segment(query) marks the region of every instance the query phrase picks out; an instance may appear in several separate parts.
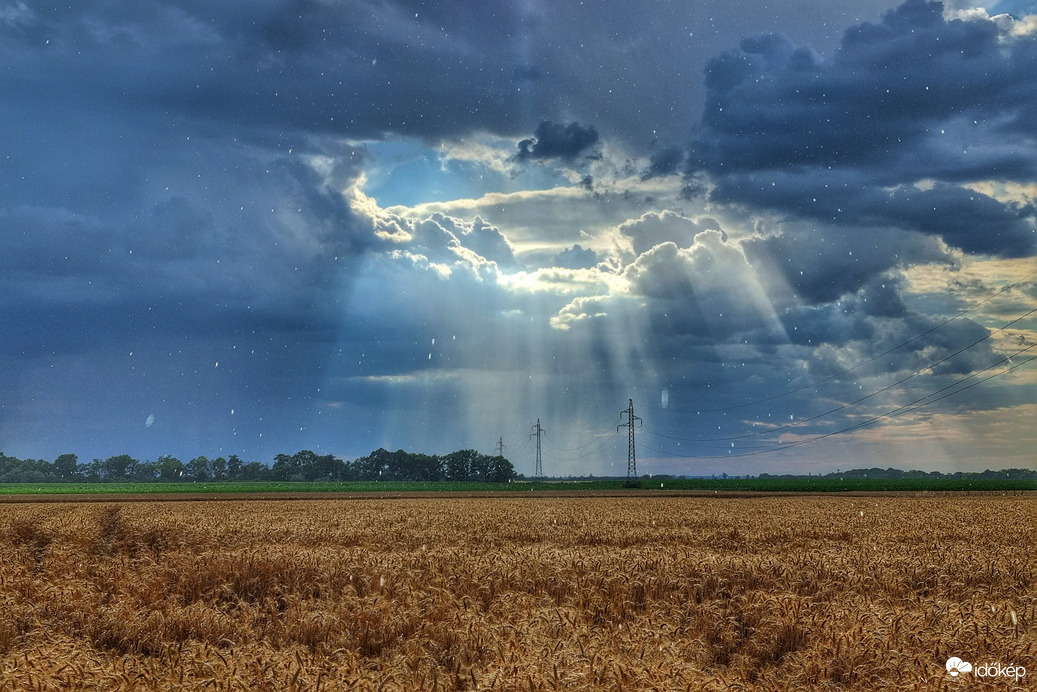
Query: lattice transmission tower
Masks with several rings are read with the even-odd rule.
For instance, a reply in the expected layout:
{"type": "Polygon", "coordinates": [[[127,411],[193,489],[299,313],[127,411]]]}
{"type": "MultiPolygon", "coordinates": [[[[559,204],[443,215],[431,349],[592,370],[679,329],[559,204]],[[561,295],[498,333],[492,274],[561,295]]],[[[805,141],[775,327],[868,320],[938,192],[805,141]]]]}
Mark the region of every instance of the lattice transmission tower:
{"type": "Polygon", "coordinates": [[[546,431],[542,427],[539,418],[533,427],[534,432],[530,434],[530,437],[536,437],[536,450],[535,471],[534,478],[543,478],[541,446],[541,434],[546,431]]]}
{"type": "Polygon", "coordinates": [[[628,408],[620,412],[627,414],[627,422],[617,426],[617,433],[620,427],[628,427],[628,462],[627,477],[628,481],[637,479],[636,463],[635,436],[635,421],[643,423],[642,419],[634,414],[634,409],[632,400],[630,398],[628,408]]]}

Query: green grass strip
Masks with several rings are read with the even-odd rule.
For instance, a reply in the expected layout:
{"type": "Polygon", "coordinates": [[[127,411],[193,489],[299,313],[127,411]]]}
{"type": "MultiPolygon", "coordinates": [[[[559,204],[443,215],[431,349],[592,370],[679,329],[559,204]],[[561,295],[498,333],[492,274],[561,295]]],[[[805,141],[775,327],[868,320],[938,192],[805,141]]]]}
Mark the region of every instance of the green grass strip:
{"type": "MultiPolygon", "coordinates": [[[[371,493],[402,492],[569,491],[589,491],[630,489],[630,485],[621,480],[596,480],[592,481],[527,481],[508,483],[383,481],[355,482],[285,482],[263,481],[176,482],[60,483],[0,483],[0,495],[109,494],[213,494],[366,492],[371,493]]],[[[1037,490],[1037,482],[1030,480],[979,478],[884,479],[880,478],[784,477],[769,477],[761,479],[643,479],[635,486],[647,490],[742,491],[759,492],[818,492],[822,493],[904,491],[917,492],[974,491],[997,492],[1037,490]]]]}

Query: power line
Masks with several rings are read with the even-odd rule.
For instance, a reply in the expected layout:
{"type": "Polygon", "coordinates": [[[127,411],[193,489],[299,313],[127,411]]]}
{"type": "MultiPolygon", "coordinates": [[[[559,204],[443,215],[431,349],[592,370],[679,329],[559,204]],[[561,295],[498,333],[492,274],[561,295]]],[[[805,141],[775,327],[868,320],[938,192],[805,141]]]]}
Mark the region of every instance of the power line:
{"type": "Polygon", "coordinates": [[[1013,364],[1001,371],[990,375],[982,379],[938,397],[936,395],[953,388],[1005,362],[1010,362],[1012,358],[1037,347],[1037,344],[1032,344],[1010,356],[935,391],[885,413],[840,429],[809,438],[788,443],[778,443],[779,446],[753,451],[734,454],[716,455],[676,454],[662,452],[670,456],[685,458],[708,459],[724,459],[745,457],[776,452],[811,443],[856,430],[873,424],[881,420],[893,417],[912,410],[918,410],[1012,371],[1037,359],[1036,355],[1018,363],[1013,364]]]}
{"type": "MultiPolygon", "coordinates": [[[[548,440],[547,444],[557,451],[565,453],[576,453],[592,445],[596,444],[597,440],[571,448],[564,448],[557,446],[552,442],[548,440]]],[[[603,427],[607,424],[612,424],[616,418],[616,414],[612,414],[605,420],[598,424],[593,426],[589,426],[590,431],[596,429],[603,427]]],[[[596,438],[600,436],[594,432],[590,433],[596,438]]],[[[580,433],[574,433],[568,436],[572,437],[580,433]]],[[[564,436],[566,435],[563,431],[560,435],[564,436]]],[[[555,434],[555,439],[559,436],[555,434]]]]}
{"type": "Polygon", "coordinates": [[[530,443],[529,438],[524,438],[518,448],[513,452],[516,456],[520,455],[527,447],[530,443]]]}
{"type": "MultiPolygon", "coordinates": [[[[616,444],[618,435],[614,432],[609,434],[591,433],[593,438],[590,442],[570,448],[563,448],[555,444],[552,438],[544,438],[544,445],[553,452],[554,457],[562,461],[578,461],[602,452],[616,444]]],[[[523,444],[524,445],[530,441],[527,437],[523,444]]],[[[603,421],[597,428],[607,422],[603,421]]],[[[610,418],[615,419],[615,413],[610,418]]]]}
{"type": "MultiPolygon", "coordinates": [[[[616,442],[618,434],[613,432],[606,435],[600,435],[596,441],[584,445],[576,450],[570,451],[588,450],[581,453],[568,456],[564,460],[574,461],[588,457],[599,452],[608,447],[616,442]]],[[[547,440],[545,444],[553,449],[558,449],[551,444],[550,440],[547,440]]]]}
{"type": "MultiPolygon", "coordinates": [[[[934,395],[956,386],[965,380],[958,381],[886,413],[842,429],[814,437],[810,439],[798,441],[784,445],[783,448],[787,448],[815,442],[830,437],[859,429],[870,425],[880,420],[894,417],[910,410],[916,410],[932,404],[990,380],[1036,360],[1037,356],[1034,356],[966,386],[933,399],[934,395]]],[[[748,456],[767,452],[751,452],[740,456],[748,456]]],[[[984,370],[981,370],[965,379],[970,379],[984,370]]],[[[1036,344],[1022,351],[1027,351],[1037,346],[1036,344]]]]}

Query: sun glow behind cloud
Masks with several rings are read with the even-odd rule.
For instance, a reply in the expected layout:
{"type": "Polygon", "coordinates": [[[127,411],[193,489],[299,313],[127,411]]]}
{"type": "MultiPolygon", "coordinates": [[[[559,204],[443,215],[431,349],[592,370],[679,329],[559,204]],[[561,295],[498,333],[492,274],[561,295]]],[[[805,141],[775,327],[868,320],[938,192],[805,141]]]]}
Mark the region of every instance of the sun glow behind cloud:
{"type": "MultiPolygon", "coordinates": [[[[666,334],[697,334],[696,339],[707,338],[721,358],[758,360],[760,355],[750,343],[765,335],[770,348],[795,351],[778,306],[798,299],[788,284],[767,287],[738,244],[711,218],[693,219],[673,212],[651,213],[593,230],[602,240],[592,246],[605,249],[597,265],[583,268],[543,267],[494,272],[493,281],[498,308],[483,325],[485,331],[471,342],[500,356],[468,371],[466,377],[435,377],[435,364],[419,363],[431,369],[419,376],[407,376],[408,398],[422,410],[440,407],[444,397],[460,410],[470,431],[507,425],[534,411],[546,412],[564,431],[587,430],[571,450],[575,464],[581,450],[599,444],[589,420],[602,413],[599,387],[587,385],[597,376],[615,399],[630,391],[643,398],[668,386],[667,365],[658,361],[664,352],[651,342],[659,320],[684,323],[666,334]],[[710,310],[689,311],[689,295],[710,310]],[[667,309],[667,300],[680,300],[667,309]],[[411,385],[421,381],[420,392],[411,385]]],[[[462,220],[444,215],[447,210],[455,213],[494,212],[486,199],[384,209],[367,204],[363,213],[421,224],[434,219],[455,228],[465,226],[462,220]]],[[[493,196],[498,211],[505,205],[513,208],[587,197],[582,187],[493,196]]],[[[815,427],[817,432],[786,431],[779,443],[798,448],[787,454],[772,448],[775,457],[787,464],[802,453],[797,446],[831,429],[815,427]]],[[[837,369],[854,368],[868,353],[852,342],[831,351],[837,369]]],[[[845,447],[849,438],[885,456],[892,445],[876,445],[866,431],[824,444],[827,454],[845,447]]],[[[898,408],[903,398],[885,396],[869,401],[871,416],[898,408]]],[[[921,277],[950,270],[945,265],[917,265],[911,289],[922,292],[921,277]]],[[[746,387],[767,382],[759,363],[743,376],[746,387]]],[[[943,446],[912,446],[926,451],[927,464],[944,458],[943,446]]],[[[879,386],[890,379],[868,375],[856,389],[879,386]]],[[[738,460],[747,451],[743,443],[723,446],[738,460]]],[[[770,414],[764,419],[745,419],[742,424],[775,427],[770,414]]],[[[722,456],[700,444],[690,458],[722,456]]],[[[411,234],[385,235],[402,246],[415,240],[411,234]]],[[[1019,279],[1026,264],[1021,262],[1006,261],[1019,279]]],[[[747,239],[759,238],[760,224],[754,232],[733,232],[747,239]]],[[[472,364],[481,360],[471,351],[460,360],[472,364]]],[[[455,252],[458,262],[473,262],[473,256],[455,252]]],[[[656,459],[660,469],[671,468],[665,456],[656,459]]],[[[1031,333],[1025,329],[1005,339],[1024,337],[1031,333]]],[[[919,354],[934,358],[938,349],[919,354]]]]}
{"type": "MultiPolygon", "coordinates": [[[[583,437],[570,442],[571,463],[585,463],[580,453],[603,439],[588,421],[602,414],[602,401],[634,394],[642,402],[655,392],[673,387],[679,406],[712,409],[688,399],[688,379],[708,393],[715,380],[720,403],[774,399],[753,394],[755,387],[770,391],[786,372],[784,388],[795,392],[835,370],[853,371],[868,360],[869,345],[853,332],[833,340],[830,329],[889,330],[889,340],[897,338],[896,321],[908,315],[901,300],[925,309],[953,310],[949,295],[963,305],[1011,279],[1025,280],[1028,260],[975,259],[935,240],[929,261],[894,262],[874,283],[836,301],[818,299],[813,286],[785,270],[769,270],[762,248],[802,245],[805,231],[769,212],[752,212],[707,201],[713,186],[704,184],[698,196],[688,194],[686,180],[676,175],[629,175],[629,170],[653,170],[648,158],[619,164],[607,145],[597,156],[557,169],[569,183],[382,207],[365,190],[368,180],[360,174],[345,192],[352,209],[383,245],[360,269],[353,304],[379,290],[378,309],[359,308],[361,316],[405,315],[420,335],[451,331],[450,349],[433,348],[421,359],[420,336],[404,373],[366,376],[367,385],[387,389],[395,414],[384,428],[387,442],[399,427],[414,425],[429,437],[443,415],[460,422],[465,435],[507,427],[540,411],[564,431],[584,430],[583,437]],[[710,356],[695,373],[680,366],[697,349],[710,356]],[[829,313],[827,333],[804,321],[829,313]],[[442,310],[464,313],[466,320],[443,318],[442,310]],[[558,266],[564,256],[585,266],[558,266]],[[887,306],[898,285],[906,289],[887,306]],[[963,286],[948,294],[947,283],[963,286]]],[[[683,445],[690,458],[751,456],[763,450],[785,465],[802,454],[802,446],[850,421],[883,416],[914,396],[910,391],[866,396],[856,418],[819,418],[824,406],[897,381],[893,373],[862,371],[810,408],[793,398],[750,412],[738,423],[756,431],[788,428],[775,413],[794,404],[801,415],[773,446],[714,441],[683,445]]],[[[460,140],[425,149],[410,143],[396,184],[406,185],[412,160],[438,161],[443,179],[455,178],[450,162],[463,162],[467,174],[521,176],[525,173],[504,139],[479,135],[471,145],[460,140]]],[[[1004,204],[1025,204],[1032,198],[1032,184],[993,181],[970,184],[970,189],[1004,204]]],[[[848,439],[886,456],[893,445],[876,445],[866,429],[823,442],[824,455],[849,448],[848,439]]],[[[1031,327],[994,331],[993,345],[1000,350],[1033,337],[1031,327]]],[[[1007,296],[984,309],[989,327],[1020,304],[1006,305],[1007,296]]],[[[937,343],[914,350],[918,359],[937,361],[947,350],[937,343]]],[[[393,163],[386,158],[378,165],[383,189],[395,180],[393,163]]],[[[848,269],[870,259],[867,247],[848,250],[848,269]]],[[[927,178],[912,184],[921,193],[936,194],[942,182],[927,178]]],[[[945,459],[944,446],[920,446],[926,450],[927,464],[945,459]]],[[[681,457],[680,443],[655,461],[668,469],[667,456],[681,457]]],[[[940,418],[944,425],[966,424],[964,418],[940,418]]],[[[693,426],[710,426],[696,413],[693,426]]]]}

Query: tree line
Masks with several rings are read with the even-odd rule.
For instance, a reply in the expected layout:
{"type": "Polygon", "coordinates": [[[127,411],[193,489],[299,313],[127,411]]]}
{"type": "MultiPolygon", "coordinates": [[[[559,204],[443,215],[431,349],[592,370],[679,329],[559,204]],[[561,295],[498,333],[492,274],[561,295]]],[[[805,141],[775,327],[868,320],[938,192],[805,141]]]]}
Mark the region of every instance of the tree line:
{"type": "Polygon", "coordinates": [[[502,456],[489,456],[470,449],[456,451],[442,456],[380,449],[349,462],[332,455],[319,455],[309,450],[276,455],[271,466],[257,461],[245,462],[236,455],[211,459],[203,455],[184,462],[167,454],[153,461],[142,461],[125,454],[80,463],[76,454],[61,454],[52,463],[42,459],[20,459],[0,453],[0,483],[29,482],[197,482],[220,481],[363,481],[386,480],[415,481],[464,481],[509,482],[517,477],[511,462],[502,456]]]}
{"type": "MultiPolygon", "coordinates": [[[[981,472],[959,472],[943,473],[938,471],[906,470],[874,467],[872,468],[861,468],[844,471],[839,470],[830,473],[814,475],[815,478],[842,479],[926,479],[934,480],[961,479],[969,480],[978,479],[1037,480],[1037,470],[1021,468],[1013,468],[998,470],[992,470],[988,469],[981,472]]],[[[762,472],[758,478],[803,477],[811,477],[799,475],[776,476],[762,472]]]]}

